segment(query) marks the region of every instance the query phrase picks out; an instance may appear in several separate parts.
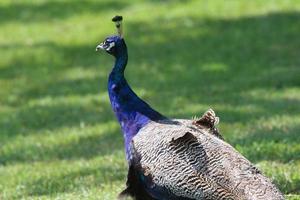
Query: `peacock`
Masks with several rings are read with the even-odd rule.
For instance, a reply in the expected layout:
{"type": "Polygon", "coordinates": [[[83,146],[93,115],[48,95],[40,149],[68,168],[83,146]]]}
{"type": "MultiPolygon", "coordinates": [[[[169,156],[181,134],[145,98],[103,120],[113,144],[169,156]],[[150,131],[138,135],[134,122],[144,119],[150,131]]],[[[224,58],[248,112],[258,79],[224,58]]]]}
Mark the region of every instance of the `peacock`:
{"type": "Polygon", "coordinates": [[[127,47],[123,36],[122,25],[122,16],[116,16],[112,19],[115,23],[118,34],[107,38],[97,46],[95,50],[103,50],[115,57],[115,63],[108,79],[108,92],[112,108],[120,124],[124,138],[126,159],[129,163],[126,188],[119,197],[131,197],[137,200],[222,200],[281,200],[285,198],[276,187],[262,172],[224,140],[216,126],[220,120],[211,108],[199,118],[190,119],[171,119],[161,114],[152,108],[144,101],[136,95],[127,82],[124,76],[124,72],[128,59],[127,47]]]}

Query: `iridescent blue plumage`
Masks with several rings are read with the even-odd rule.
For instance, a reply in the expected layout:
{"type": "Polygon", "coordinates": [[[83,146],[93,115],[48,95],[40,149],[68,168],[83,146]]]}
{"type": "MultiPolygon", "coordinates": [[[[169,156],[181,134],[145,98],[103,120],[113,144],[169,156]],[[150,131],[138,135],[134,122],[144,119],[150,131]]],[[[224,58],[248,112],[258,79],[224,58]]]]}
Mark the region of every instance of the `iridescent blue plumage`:
{"type": "Polygon", "coordinates": [[[130,159],[130,143],[132,139],[142,127],[146,125],[150,121],[155,121],[160,120],[166,118],[154,110],[145,102],[138,97],[133,91],[128,84],[124,76],[124,71],[127,64],[128,57],[126,45],[124,39],[117,36],[112,36],[108,38],[107,37],[106,41],[115,42],[112,54],[116,59],[115,64],[109,76],[108,85],[108,91],[112,107],[119,122],[121,126],[124,136],[125,142],[125,146],[127,159],[130,159]]]}

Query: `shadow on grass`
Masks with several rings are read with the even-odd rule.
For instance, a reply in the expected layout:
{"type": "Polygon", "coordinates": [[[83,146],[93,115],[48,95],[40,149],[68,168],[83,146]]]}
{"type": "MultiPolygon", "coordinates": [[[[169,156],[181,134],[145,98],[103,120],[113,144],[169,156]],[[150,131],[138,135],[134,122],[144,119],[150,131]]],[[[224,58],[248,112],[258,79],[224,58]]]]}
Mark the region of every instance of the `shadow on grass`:
{"type": "Polygon", "coordinates": [[[56,81],[55,77],[50,76],[60,74],[63,70],[69,69],[73,67],[78,66],[86,68],[95,67],[95,63],[99,62],[99,53],[95,53],[95,48],[96,44],[93,43],[84,45],[70,46],[66,46],[52,42],[44,42],[40,43],[32,44],[28,45],[22,44],[0,45],[0,51],[11,51],[16,52],[14,57],[9,64],[10,65],[0,68],[0,78],[5,80],[6,79],[21,78],[19,77],[32,78],[36,79],[43,78],[46,82],[48,76],[49,76],[56,81]]]}
{"type": "Polygon", "coordinates": [[[43,105],[39,105],[29,106],[23,109],[21,109],[10,118],[0,123],[1,130],[2,130],[1,134],[9,137],[13,137],[19,134],[26,135],[36,131],[37,130],[53,130],[62,127],[79,127],[83,123],[86,125],[93,125],[101,123],[105,123],[111,121],[113,117],[110,107],[107,103],[101,102],[101,104],[95,102],[87,105],[73,104],[43,105]]]}
{"type": "Polygon", "coordinates": [[[10,5],[6,6],[0,6],[0,23],[8,23],[11,21],[16,21],[24,23],[33,22],[47,22],[53,20],[59,19],[63,19],[73,15],[80,15],[84,13],[100,13],[110,12],[113,10],[117,10],[125,8],[128,4],[124,2],[119,2],[117,3],[109,1],[103,1],[99,2],[91,1],[84,1],[75,0],[71,1],[54,1],[35,3],[14,3],[10,5]]]}
{"type": "Polygon", "coordinates": [[[233,93],[257,88],[278,89],[300,85],[300,81],[294,74],[299,71],[300,60],[297,54],[300,42],[297,37],[300,28],[292,25],[299,22],[300,15],[297,13],[274,13],[266,16],[257,16],[253,17],[223,20],[204,19],[200,19],[189,17],[175,18],[170,21],[166,20],[158,24],[151,21],[142,23],[130,24],[130,29],[129,48],[132,49],[145,49],[131,54],[131,62],[141,63],[148,62],[150,67],[155,67],[157,70],[149,70],[150,72],[168,74],[161,78],[160,86],[169,85],[177,83],[172,87],[188,87],[193,91],[198,91],[198,96],[203,94],[203,101],[210,100],[209,96],[204,94],[214,88],[217,92],[228,92],[233,93]],[[154,32],[153,36],[148,36],[150,32],[154,32]],[[171,26],[176,21],[176,27],[171,26]]]}
{"type": "MultiPolygon", "coordinates": [[[[28,163],[36,161],[42,161],[65,160],[90,159],[98,156],[113,155],[117,151],[123,148],[123,144],[121,135],[118,130],[110,129],[101,134],[102,135],[96,134],[83,136],[78,139],[49,146],[30,145],[26,145],[20,148],[16,147],[13,151],[3,154],[0,159],[0,164],[5,165],[12,163],[19,162],[24,162],[28,163]]],[[[84,129],[81,130],[84,131],[84,129]]]]}

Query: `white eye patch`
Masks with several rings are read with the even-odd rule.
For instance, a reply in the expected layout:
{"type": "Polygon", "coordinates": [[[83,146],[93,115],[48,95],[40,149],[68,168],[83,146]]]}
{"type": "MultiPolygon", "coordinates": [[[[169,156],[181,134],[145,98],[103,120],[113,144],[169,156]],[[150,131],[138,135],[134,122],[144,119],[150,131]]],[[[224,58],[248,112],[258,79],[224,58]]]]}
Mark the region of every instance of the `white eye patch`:
{"type": "Polygon", "coordinates": [[[116,43],[112,42],[108,44],[110,45],[106,48],[106,50],[110,51],[109,50],[116,45],[114,44],[116,43]]]}

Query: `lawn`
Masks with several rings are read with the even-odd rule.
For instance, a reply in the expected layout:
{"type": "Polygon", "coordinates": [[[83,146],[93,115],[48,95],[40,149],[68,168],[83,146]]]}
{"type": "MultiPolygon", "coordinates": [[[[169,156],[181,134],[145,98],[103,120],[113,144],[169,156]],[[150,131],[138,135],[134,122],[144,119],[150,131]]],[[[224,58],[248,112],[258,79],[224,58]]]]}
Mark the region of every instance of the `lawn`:
{"type": "Polygon", "coordinates": [[[116,33],[110,18],[116,14],[122,14],[124,18],[124,29],[130,57],[126,73],[127,80],[135,91],[152,106],[167,116],[175,118],[190,118],[202,115],[209,107],[213,108],[220,117],[219,128],[225,139],[270,177],[289,200],[300,199],[300,36],[300,2],[291,0],[211,1],[147,1],[76,1],[29,0],[15,1],[1,0],[0,5],[0,190],[0,199],[6,200],[17,199],[115,199],[117,195],[125,186],[127,165],[124,154],[123,141],[119,126],[111,110],[106,88],[107,77],[113,64],[113,58],[103,53],[95,52],[95,46],[108,35],[116,33]]]}

